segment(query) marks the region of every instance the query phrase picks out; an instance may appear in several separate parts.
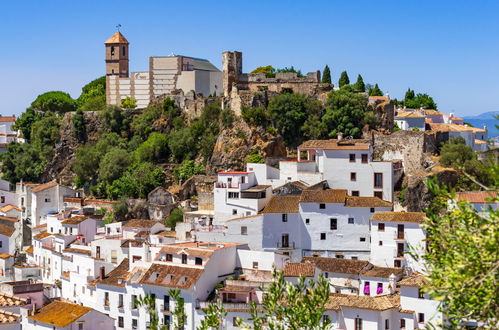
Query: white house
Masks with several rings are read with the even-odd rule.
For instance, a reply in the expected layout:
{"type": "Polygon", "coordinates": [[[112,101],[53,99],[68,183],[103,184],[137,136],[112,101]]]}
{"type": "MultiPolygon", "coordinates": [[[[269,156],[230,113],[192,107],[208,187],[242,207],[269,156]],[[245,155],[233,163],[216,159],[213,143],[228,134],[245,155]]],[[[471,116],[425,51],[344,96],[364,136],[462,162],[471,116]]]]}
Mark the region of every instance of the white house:
{"type": "Polygon", "coordinates": [[[425,115],[418,110],[406,109],[397,110],[394,120],[398,127],[402,130],[412,130],[425,131],[425,115]]]}
{"type": "Polygon", "coordinates": [[[13,256],[15,255],[17,249],[19,244],[17,244],[19,237],[19,232],[15,226],[8,225],[0,222],[0,254],[7,254],[13,256]]]}
{"type": "Polygon", "coordinates": [[[43,330],[52,329],[64,329],[71,330],[75,329],[82,330],[90,330],[95,329],[110,330],[114,329],[114,320],[107,315],[91,308],[70,303],[56,300],[38,310],[35,314],[22,318],[22,323],[23,329],[43,330]]]}
{"type": "Polygon", "coordinates": [[[10,204],[11,205],[17,205],[17,197],[15,192],[12,188],[11,190],[11,185],[8,181],[1,179],[0,180],[0,207],[2,207],[10,204]]]}
{"type": "Polygon", "coordinates": [[[30,223],[32,218],[31,210],[32,197],[31,190],[40,184],[33,183],[17,182],[16,185],[16,190],[17,202],[14,204],[22,209],[22,216],[23,224],[27,219],[30,223]]]}
{"type": "Polygon", "coordinates": [[[31,207],[32,221],[34,227],[46,222],[46,216],[49,214],[56,214],[65,208],[64,203],[64,197],[78,197],[79,192],[71,188],[60,185],[53,181],[35,187],[31,189],[31,207]]]}
{"type": "Polygon", "coordinates": [[[499,202],[493,200],[498,198],[498,193],[495,191],[469,191],[467,192],[460,192],[456,193],[457,201],[458,202],[462,201],[466,201],[470,203],[478,212],[484,212],[490,207],[493,209],[497,209],[499,206],[499,202]]]}
{"type": "Polygon", "coordinates": [[[424,222],[425,213],[421,212],[375,212],[371,218],[371,256],[370,261],[377,266],[386,267],[407,267],[415,271],[422,271],[424,266],[421,260],[415,260],[408,252],[410,248],[414,254],[421,256],[425,253],[426,245],[424,241],[426,238],[426,234],[422,226],[424,222]]]}

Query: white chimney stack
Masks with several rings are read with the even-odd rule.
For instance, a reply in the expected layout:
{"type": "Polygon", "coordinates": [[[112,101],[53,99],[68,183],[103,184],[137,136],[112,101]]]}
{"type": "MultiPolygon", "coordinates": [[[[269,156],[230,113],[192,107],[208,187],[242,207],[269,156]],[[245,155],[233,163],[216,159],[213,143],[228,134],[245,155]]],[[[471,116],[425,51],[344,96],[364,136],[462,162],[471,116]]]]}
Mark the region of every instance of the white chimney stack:
{"type": "Polygon", "coordinates": [[[341,132],[340,131],[337,135],[338,142],[339,140],[340,142],[343,138],[343,133],[341,132]]]}
{"type": "Polygon", "coordinates": [[[392,273],[389,277],[389,285],[388,287],[390,291],[390,294],[394,294],[395,293],[396,285],[396,276],[392,273]]]}

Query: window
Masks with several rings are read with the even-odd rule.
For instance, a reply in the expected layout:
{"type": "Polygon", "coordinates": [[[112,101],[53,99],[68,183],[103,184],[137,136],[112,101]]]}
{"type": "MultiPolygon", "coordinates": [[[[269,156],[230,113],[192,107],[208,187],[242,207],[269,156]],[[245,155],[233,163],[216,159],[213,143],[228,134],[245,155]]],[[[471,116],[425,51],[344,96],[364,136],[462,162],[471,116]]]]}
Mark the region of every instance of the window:
{"type": "Polygon", "coordinates": [[[132,309],[137,309],[137,297],[136,295],[132,295],[131,298],[131,303],[132,309]]]}
{"type": "Polygon", "coordinates": [[[375,212],[375,208],[370,208],[370,212],[373,213],[375,212]]]}
{"type": "Polygon", "coordinates": [[[138,327],[138,320],[136,319],[132,319],[132,329],[137,329],[138,327]]]}
{"type": "Polygon", "coordinates": [[[420,288],[418,288],[418,298],[420,299],[424,299],[424,293],[422,289],[420,288]]]}
{"type": "Polygon", "coordinates": [[[45,198],[45,202],[47,203],[51,202],[51,199],[49,198],[45,198]]]}
{"type": "Polygon", "coordinates": [[[252,265],[253,270],[254,269],[258,269],[258,262],[254,261],[252,265]]]}
{"type": "Polygon", "coordinates": [[[351,195],[353,196],[357,196],[358,198],[359,194],[360,196],[359,191],[352,191],[351,195]]]}
{"type": "Polygon", "coordinates": [[[330,229],[333,230],[337,230],[337,219],[335,218],[331,218],[330,221],[330,229]]]}
{"type": "Polygon", "coordinates": [[[418,322],[420,323],[424,323],[425,321],[424,313],[418,313],[418,322]]]}
{"type": "Polygon", "coordinates": [[[319,209],[325,209],[326,207],[324,203],[320,203],[319,205],[319,209]]]}
{"type": "Polygon", "coordinates": [[[167,259],[165,260],[171,262],[173,259],[173,255],[171,254],[166,254],[165,258],[167,259]]]}
{"type": "Polygon", "coordinates": [[[366,238],[364,237],[360,237],[360,242],[365,242],[366,240],[366,238]]]}
{"type": "Polygon", "coordinates": [[[82,323],[78,323],[78,330],[83,330],[84,328],[84,324],[82,323]]]}
{"type": "Polygon", "coordinates": [[[50,227],[50,232],[53,233],[54,231],[53,227],[50,227]]]}
{"type": "Polygon", "coordinates": [[[405,319],[400,319],[400,327],[401,329],[405,329],[405,325],[406,327],[405,323],[405,319]]]}
{"type": "Polygon", "coordinates": [[[349,161],[351,162],[355,162],[356,160],[356,155],[354,154],[349,154],[349,161]]]}
{"type": "Polygon", "coordinates": [[[239,197],[239,192],[229,192],[228,194],[228,198],[231,199],[238,199],[239,197]]]}
{"type": "Polygon", "coordinates": [[[24,206],[24,197],[22,197],[21,200],[21,206],[24,206]]]}
{"type": "Polygon", "coordinates": [[[401,260],[394,260],[394,267],[399,268],[401,267],[401,260]]]}
{"type": "Polygon", "coordinates": [[[322,240],[326,240],[326,233],[321,233],[320,236],[321,241],[322,240]]]}
{"type": "Polygon", "coordinates": [[[233,209],[232,212],[233,215],[237,215],[237,209],[233,209]]]}
{"type": "Polygon", "coordinates": [[[385,330],[389,329],[389,319],[385,319],[385,330]]]}
{"type": "Polygon", "coordinates": [[[374,197],[379,197],[377,198],[383,199],[383,193],[380,191],[375,191],[374,193],[374,197]]]}
{"type": "Polygon", "coordinates": [[[362,322],[363,322],[361,318],[355,318],[355,330],[362,330],[362,322]]]}
{"type": "Polygon", "coordinates": [[[241,178],[241,183],[245,184],[243,183],[245,183],[245,178],[243,175],[241,178]]]}
{"type": "Polygon", "coordinates": [[[308,218],[306,218],[305,221],[306,224],[309,224],[310,223],[310,219],[308,218]]]}
{"type": "Polygon", "coordinates": [[[241,226],[241,235],[247,235],[247,227],[245,226],[241,226]]]}
{"type": "Polygon", "coordinates": [[[340,254],[336,254],[335,257],[336,258],[340,259],[344,259],[344,255],[340,254]]]}
{"type": "Polygon", "coordinates": [[[182,262],[182,264],[187,264],[187,256],[186,254],[182,254],[181,256],[182,262]]]}
{"type": "Polygon", "coordinates": [[[377,289],[376,293],[379,294],[381,294],[383,291],[383,283],[378,282],[377,285],[377,289]]]}
{"type": "Polygon", "coordinates": [[[325,272],[324,275],[325,278],[328,278],[328,272],[325,272]]]}
{"type": "Polygon", "coordinates": [[[348,218],[348,224],[354,224],[354,218],[348,218]]]}
{"type": "Polygon", "coordinates": [[[124,47],[122,47],[122,56],[125,56],[126,54],[126,48],[124,47]]]}
{"type": "Polygon", "coordinates": [[[123,307],[124,303],[124,298],[123,294],[119,294],[118,304],[118,308],[123,307]]]}
{"type": "Polygon", "coordinates": [[[356,256],[352,256],[351,259],[354,260],[358,260],[358,257],[356,256]]]}
{"type": "Polygon", "coordinates": [[[383,186],[383,173],[374,173],[374,187],[377,188],[382,188],[383,186]]]}
{"type": "Polygon", "coordinates": [[[368,163],[368,154],[362,154],[361,157],[361,162],[364,163],[368,163]]]}
{"type": "Polygon", "coordinates": [[[111,48],[111,56],[114,56],[115,54],[115,48],[113,45],[111,48]]]}
{"type": "Polygon", "coordinates": [[[385,224],[383,223],[378,223],[378,231],[383,232],[385,231],[385,224]]]}
{"type": "Polygon", "coordinates": [[[118,326],[119,328],[123,328],[124,326],[124,318],[120,316],[118,318],[118,326]]]}
{"type": "Polygon", "coordinates": [[[104,301],[104,306],[109,306],[109,292],[105,292],[104,301]]]}
{"type": "Polygon", "coordinates": [[[288,218],[288,215],[286,214],[282,214],[282,222],[287,222],[288,218]]]}
{"type": "Polygon", "coordinates": [[[356,176],[356,172],[351,172],[350,175],[350,180],[352,181],[356,181],[357,177],[356,176]]]}
{"type": "Polygon", "coordinates": [[[202,265],[203,261],[202,262],[202,258],[196,257],[195,260],[195,265],[202,265]]]}
{"type": "Polygon", "coordinates": [[[0,202],[3,203],[5,203],[5,196],[1,196],[0,198],[0,202]]]}

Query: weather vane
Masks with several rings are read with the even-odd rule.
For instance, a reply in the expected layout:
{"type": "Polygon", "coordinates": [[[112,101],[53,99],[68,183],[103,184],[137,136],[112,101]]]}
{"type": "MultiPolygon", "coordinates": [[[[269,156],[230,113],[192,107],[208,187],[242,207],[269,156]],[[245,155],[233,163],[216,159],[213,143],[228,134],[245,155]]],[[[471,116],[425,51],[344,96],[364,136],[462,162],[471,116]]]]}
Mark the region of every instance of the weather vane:
{"type": "Polygon", "coordinates": [[[119,23],[116,27],[118,31],[119,32],[120,32],[120,28],[123,26],[120,24],[119,23]]]}

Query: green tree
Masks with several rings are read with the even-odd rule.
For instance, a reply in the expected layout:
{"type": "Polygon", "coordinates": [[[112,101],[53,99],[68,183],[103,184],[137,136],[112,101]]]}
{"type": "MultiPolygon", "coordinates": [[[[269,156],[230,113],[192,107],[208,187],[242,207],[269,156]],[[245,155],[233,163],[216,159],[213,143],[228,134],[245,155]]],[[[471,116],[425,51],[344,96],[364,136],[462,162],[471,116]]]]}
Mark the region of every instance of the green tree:
{"type": "Polygon", "coordinates": [[[138,106],[137,105],[136,99],[132,98],[128,96],[127,97],[121,100],[121,106],[122,108],[130,110],[130,109],[134,109],[138,106]]]}
{"type": "Polygon", "coordinates": [[[352,86],[354,91],[360,92],[364,92],[366,91],[366,87],[362,77],[359,73],[356,83],[352,86]]]}
{"type": "Polygon", "coordinates": [[[173,313],[174,318],[174,329],[184,329],[187,321],[187,316],[185,312],[185,307],[184,298],[181,297],[181,291],[178,289],[172,289],[170,290],[169,291],[169,296],[175,301],[175,305],[173,313]]]}
{"type": "Polygon", "coordinates": [[[278,131],[283,137],[287,143],[293,145],[301,142],[303,138],[301,127],[309,115],[318,114],[322,112],[322,106],[320,102],[316,100],[312,100],[302,94],[282,94],[275,97],[269,102],[268,109],[274,124],[278,131]]]}
{"type": "Polygon", "coordinates": [[[108,151],[102,158],[99,165],[98,174],[98,178],[100,182],[112,183],[115,179],[116,180],[120,178],[131,163],[131,159],[130,155],[126,150],[119,148],[115,147],[108,151]]]}
{"type": "Polygon", "coordinates": [[[82,92],[77,101],[78,108],[84,111],[97,111],[104,110],[106,106],[106,75],[96,79],[85,85],[82,89],[82,92]]]}
{"type": "Polygon", "coordinates": [[[53,155],[53,151],[57,142],[59,142],[60,138],[60,122],[61,120],[59,116],[53,113],[47,113],[41,120],[37,121],[32,125],[31,130],[31,143],[34,149],[40,153],[40,157],[48,162],[52,159],[53,155]]]}
{"type": "Polygon", "coordinates": [[[22,180],[29,182],[39,182],[41,174],[42,174],[46,166],[46,160],[42,159],[39,152],[29,143],[21,144],[13,142],[7,145],[6,153],[0,154],[2,178],[12,183],[22,180]]]}
{"type": "Polygon", "coordinates": [[[265,163],[265,159],[262,155],[257,153],[254,153],[249,156],[248,157],[246,161],[248,163],[261,163],[261,164],[265,163]]]}
{"type": "Polygon", "coordinates": [[[321,82],[323,83],[330,84],[332,83],[331,76],[331,74],[330,69],[328,65],[326,65],[323,71],[322,80],[321,82]]]}
{"type": "Polygon", "coordinates": [[[21,131],[23,138],[30,142],[31,136],[31,129],[33,124],[38,121],[42,119],[44,115],[42,112],[34,110],[32,107],[28,107],[15,122],[13,126],[13,129],[21,131]]]}
{"type": "Polygon", "coordinates": [[[138,307],[139,306],[145,307],[146,310],[149,315],[149,329],[154,330],[165,330],[168,328],[164,325],[160,327],[159,322],[159,318],[157,308],[156,309],[155,296],[150,294],[149,294],[144,296],[140,296],[136,299],[136,303],[138,307]]]}
{"type": "Polygon", "coordinates": [[[405,94],[404,101],[405,102],[410,101],[408,100],[413,100],[415,97],[415,93],[413,89],[412,91],[409,87],[405,94]]]}
{"type": "Polygon", "coordinates": [[[340,78],[339,79],[339,83],[338,81],[339,88],[341,88],[345,86],[350,84],[350,81],[348,75],[346,71],[343,71],[341,74],[340,78]]]}
{"type": "Polygon", "coordinates": [[[276,73],[296,73],[297,75],[297,77],[304,77],[300,70],[296,70],[293,65],[290,67],[286,67],[279,69],[276,70],[276,73]]]}
{"type": "Polygon", "coordinates": [[[276,72],[275,68],[270,65],[266,66],[262,66],[258,67],[251,72],[253,74],[265,74],[266,77],[269,78],[275,77],[275,72],[276,72]]]}
{"type": "Polygon", "coordinates": [[[71,118],[73,128],[75,136],[79,139],[77,140],[84,142],[86,139],[86,131],[85,120],[83,111],[79,108],[76,112],[71,118]]]}
{"type": "Polygon", "coordinates": [[[72,111],[76,110],[76,103],[69,94],[61,91],[51,91],[40,95],[32,102],[31,106],[35,111],[48,112],[53,112],[61,114],[72,111]]]}
{"type": "Polygon", "coordinates": [[[372,88],[370,88],[368,92],[369,96],[383,96],[383,93],[379,87],[378,84],[374,84],[376,85],[372,88]]]}
{"type": "Polygon", "coordinates": [[[231,109],[225,108],[227,109],[223,109],[220,114],[220,118],[222,125],[224,128],[228,128],[232,127],[232,125],[235,119],[235,114],[231,109]]]}
{"type": "Polygon", "coordinates": [[[197,328],[197,330],[221,329],[224,320],[227,314],[227,312],[224,307],[222,303],[217,304],[209,304],[205,316],[201,322],[200,327],[197,328]]]}
{"type": "Polygon", "coordinates": [[[175,230],[176,224],[176,223],[184,221],[183,220],[183,213],[182,209],[178,208],[174,208],[176,209],[173,209],[169,216],[165,219],[165,226],[171,228],[171,230],[175,230]]]}
{"type": "Polygon", "coordinates": [[[439,186],[437,182],[431,180],[426,183],[429,189],[435,197],[428,211],[428,217],[425,224],[427,235],[428,252],[423,256],[429,272],[428,281],[425,288],[435,299],[441,301],[439,308],[446,316],[451,328],[462,328],[462,322],[471,321],[477,321],[484,328],[498,328],[499,292],[497,288],[497,281],[499,274],[499,261],[497,249],[499,242],[499,211],[489,207],[485,213],[480,213],[471,205],[465,201],[456,202],[455,196],[448,188],[439,186]],[[456,205],[449,208],[449,203],[456,205]]]}
{"type": "Polygon", "coordinates": [[[372,108],[368,105],[367,98],[365,94],[354,93],[340,89],[341,90],[331,91],[328,97],[326,111],[322,119],[323,122],[327,127],[330,137],[336,137],[338,133],[342,133],[346,136],[351,136],[355,138],[360,138],[364,125],[368,123],[368,119],[373,117],[372,108]]]}
{"type": "Polygon", "coordinates": [[[158,162],[164,160],[166,160],[169,155],[168,142],[168,138],[163,134],[158,132],[154,132],[149,135],[148,139],[139,146],[135,151],[135,156],[139,162],[158,162]]]}
{"type": "Polygon", "coordinates": [[[408,108],[419,109],[421,106],[425,109],[437,109],[437,106],[432,97],[431,98],[428,94],[424,94],[418,93],[416,96],[410,99],[404,100],[404,105],[408,108]]]}
{"type": "Polygon", "coordinates": [[[150,106],[143,110],[142,114],[135,116],[132,121],[130,126],[134,136],[139,136],[145,140],[153,130],[152,126],[154,122],[161,118],[164,112],[161,106],[150,106]]]}
{"type": "Polygon", "coordinates": [[[142,163],[137,163],[130,166],[122,177],[116,180],[105,189],[108,196],[114,199],[122,197],[141,198],[147,198],[148,193],[157,187],[163,185],[165,178],[162,168],[159,167],[151,163],[146,162],[142,163]]]}
{"type": "Polygon", "coordinates": [[[247,107],[243,106],[241,110],[242,116],[245,122],[251,125],[265,127],[269,124],[271,119],[270,115],[265,107],[255,107],[257,108],[247,107]]]}
{"type": "Polygon", "coordinates": [[[175,178],[177,182],[182,183],[189,179],[191,177],[195,175],[202,174],[206,173],[205,172],[203,165],[196,163],[192,160],[185,160],[180,167],[173,169],[173,173],[175,178]]]}
{"type": "Polygon", "coordinates": [[[108,106],[105,110],[100,113],[101,121],[102,119],[103,128],[105,132],[114,132],[122,136],[126,136],[128,131],[129,126],[129,122],[128,115],[120,108],[116,106],[108,106]]]}
{"type": "Polygon", "coordinates": [[[175,161],[180,162],[187,159],[194,157],[197,151],[196,139],[192,136],[191,131],[189,127],[185,127],[173,132],[169,136],[168,141],[168,145],[171,151],[173,157],[175,161]]]}

